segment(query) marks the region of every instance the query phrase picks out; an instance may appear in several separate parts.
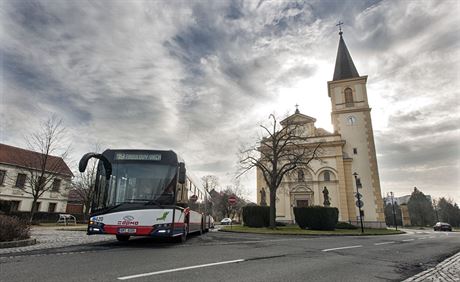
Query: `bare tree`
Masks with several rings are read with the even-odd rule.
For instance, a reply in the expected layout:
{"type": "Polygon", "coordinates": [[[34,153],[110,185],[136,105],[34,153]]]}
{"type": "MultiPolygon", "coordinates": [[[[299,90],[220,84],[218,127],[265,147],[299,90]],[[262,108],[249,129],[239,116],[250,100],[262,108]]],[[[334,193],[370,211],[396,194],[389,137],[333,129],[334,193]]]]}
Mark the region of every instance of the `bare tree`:
{"type": "MultiPolygon", "coordinates": [[[[84,208],[83,212],[86,219],[90,211],[92,200],[95,194],[95,186],[97,167],[97,159],[91,159],[88,164],[87,168],[84,173],[79,173],[76,177],[72,183],[72,190],[83,203],[84,208]]],[[[96,144],[94,148],[94,152],[100,152],[101,145],[96,144]]]]}
{"type": "Polygon", "coordinates": [[[271,114],[268,119],[272,119],[271,127],[260,125],[267,136],[262,138],[256,145],[249,148],[240,150],[240,163],[241,175],[256,167],[261,173],[269,189],[270,195],[270,228],[276,228],[276,196],[277,190],[285,176],[294,170],[299,167],[308,167],[311,161],[318,158],[319,153],[320,143],[313,144],[311,143],[305,144],[308,138],[305,136],[303,127],[294,121],[288,119],[284,120],[283,128],[279,128],[275,115],[271,114]]]}
{"type": "Polygon", "coordinates": [[[237,217],[240,222],[242,208],[246,205],[248,201],[246,199],[243,191],[243,187],[237,179],[234,184],[226,186],[224,190],[219,193],[219,197],[216,202],[216,209],[217,213],[222,217],[233,218],[237,217]],[[237,200],[235,204],[230,204],[228,200],[230,196],[234,196],[237,200]]]}
{"type": "Polygon", "coordinates": [[[68,157],[70,146],[63,147],[66,135],[62,120],[53,115],[45,121],[41,123],[40,128],[36,131],[25,137],[28,147],[32,152],[21,154],[17,156],[22,165],[20,171],[27,172],[24,183],[25,185],[18,186],[23,192],[31,195],[33,199],[32,206],[30,212],[30,223],[33,219],[33,217],[38,208],[37,203],[39,199],[43,196],[45,192],[49,192],[65,194],[67,187],[60,187],[61,181],[61,177],[69,177],[73,176],[65,161],[68,157]]]}
{"type": "Polygon", "coordinates": [[[201,178],[203,185],[204,188],[209,192],[209,191],[217,189],[218,185],[219,187],[219,182],[217,176],[213,175],[206,175],[201,178]]]}

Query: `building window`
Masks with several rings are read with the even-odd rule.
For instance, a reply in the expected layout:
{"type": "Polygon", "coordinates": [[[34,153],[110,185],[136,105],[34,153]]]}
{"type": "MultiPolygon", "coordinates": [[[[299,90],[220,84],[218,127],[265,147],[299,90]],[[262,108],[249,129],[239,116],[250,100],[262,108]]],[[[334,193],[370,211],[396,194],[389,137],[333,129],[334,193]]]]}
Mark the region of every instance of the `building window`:
{"type": "Polygon", "coordinates": [[[357,155],[358,151],[357,148],[353,148],[353,154],[356,155],[357,155]]]}
{"type": "Polygon", "coordinates": [[[297,173],[297,178],[298,182],[303,182],[305,179],[305,175],[303,170],[298,170],[297,173]]]}
{"type": "Polygon", "coordinates": [[[325,171],[324,174],[324,181],[330,181],[331,176],[330,178],[330,172],[329,171],[325,171]]]}
{"type": "Polygon", "coordinates": [[[49,203],[48,210],[48,212],[53,213],[54,213],[56,209],[57,203],[49,203]]]}
{"type": "Polygon", "coordinates": [[[5,176],[6,175],[6,171],[4,170],[0,170],[0,185],[3,185],[5,176]]]}
{"type": "Polygon", "coordinates": [[[24,188],[26,179],[26,174],[18,173],[17,179],[16,182],[15,187],[22,188],[24,188]]]}
{"type": "Polygon", "coordinates": [[[54,192],[59,192],[60,187],[61,183],[61,179],[59,179],[55,178],[53,181],[52,187],[51,191],[54,192]]]}
{"type": "Polygon", "coordinates": [[[10,211],[12,212],[17,211],[19,210],[20,202],[21,201],[10,201],[10,211]]]}
{"type": "Polygon", "coordinates": [[[354,106],[353,95],[351,88],[346,88],[344,91],[345,97],[345,101],[346,107],[352,107],[354,106]]]}

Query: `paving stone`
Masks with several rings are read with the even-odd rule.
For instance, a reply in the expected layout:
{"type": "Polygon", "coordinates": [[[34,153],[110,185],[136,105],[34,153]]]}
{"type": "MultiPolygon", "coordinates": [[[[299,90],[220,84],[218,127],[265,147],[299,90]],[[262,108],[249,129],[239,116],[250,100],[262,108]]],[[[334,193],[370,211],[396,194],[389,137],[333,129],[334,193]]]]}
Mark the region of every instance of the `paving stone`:
{"type": "Polygon", "coordinates": [[[67,230],[56,230],[56,228],[42,227],[33,227],[31,231],[31,238],[35,238],[37,240],[37,244],[29,246],[10,248],[0,249],[0,254],[9,254],[30,251],[44,249],[56,248],[69,246],[99,242],[108,241],[112,241],[115,239],[113,235],[98,235],[90,236],[86,235],[86,232],[82,231],[67,230]]]}
{"type": "Polygon", "coordinates": [[[448,258],[434,267],[429,269],[414,276],[403,281],[405,282],[409,282],[432,281],[446,282],[453,281],[460,281],[460,253],[455,254],[455,255],[448,258]]]}

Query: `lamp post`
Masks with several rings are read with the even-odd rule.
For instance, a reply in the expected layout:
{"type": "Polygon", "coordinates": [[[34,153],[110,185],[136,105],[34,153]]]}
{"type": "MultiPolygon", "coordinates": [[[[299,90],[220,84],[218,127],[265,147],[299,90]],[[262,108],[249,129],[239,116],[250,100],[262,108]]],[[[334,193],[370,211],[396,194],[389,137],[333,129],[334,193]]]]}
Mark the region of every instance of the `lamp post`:
{"type": "Polygon", "coordinates": [[[393,192],[388,193],[390,194],[392,206],[392,210],[394,223],[396,230],[398,230],[397,228],[396,215],[394,203],[394,197],[393,192]]]}
{"type": "Polygon", "coordinates": [[[361,198],[361,194],[360,194],[358,189],[363,187],[362,186],[362,185],[359,178],[357,176],[359,175],[355,172],[354,171],[353,175],[355,179],[356,189],[357,207],[358,205],[359,210],[359,214],[361,229],[362,233],[364,233],[364,228],[363,223],[361,206],[362,206],[361,198]]]}

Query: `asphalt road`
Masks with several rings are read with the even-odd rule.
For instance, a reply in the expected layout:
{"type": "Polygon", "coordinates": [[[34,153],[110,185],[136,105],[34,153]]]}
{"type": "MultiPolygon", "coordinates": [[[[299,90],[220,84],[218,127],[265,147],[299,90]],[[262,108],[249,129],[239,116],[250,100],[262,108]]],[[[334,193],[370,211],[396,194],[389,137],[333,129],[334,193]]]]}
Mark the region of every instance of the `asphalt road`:
{"type": "Polygon", "coordinates": [[[177,244],[144,238],[140,238],[121,243],[115,241],[19,254],[0,256],[0,281],[190,281],[400,281],[437,264],[447,257],[460,251],[460,232],[409,231],[412,233],[401,235],[358,237],[315,237],[244,234],[217,232],[211,232],[201,236],[193,236],[184,244],[177,244]]]}

